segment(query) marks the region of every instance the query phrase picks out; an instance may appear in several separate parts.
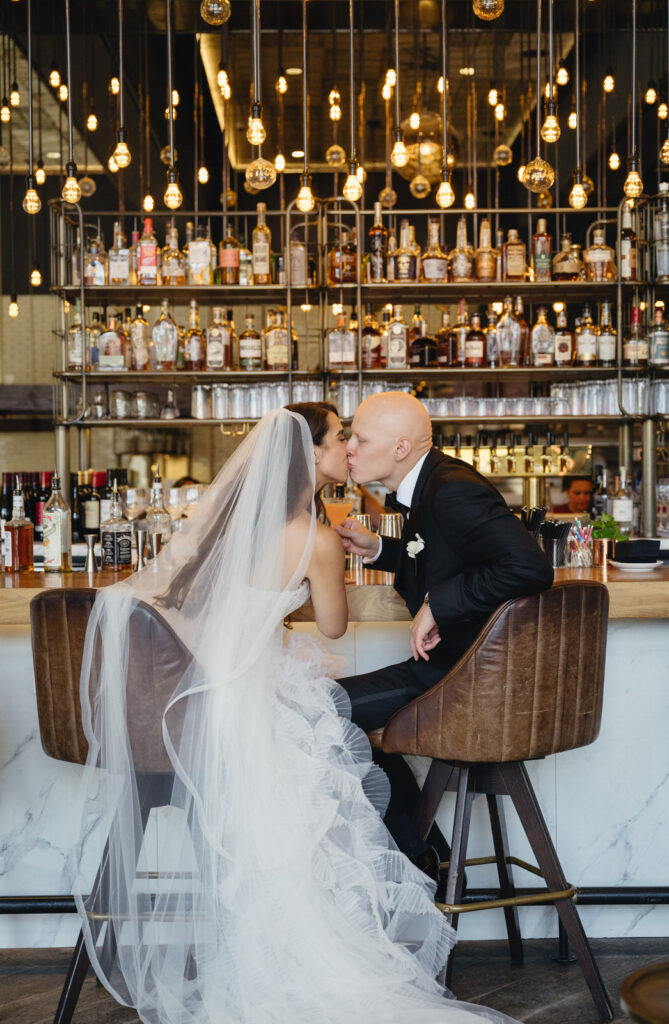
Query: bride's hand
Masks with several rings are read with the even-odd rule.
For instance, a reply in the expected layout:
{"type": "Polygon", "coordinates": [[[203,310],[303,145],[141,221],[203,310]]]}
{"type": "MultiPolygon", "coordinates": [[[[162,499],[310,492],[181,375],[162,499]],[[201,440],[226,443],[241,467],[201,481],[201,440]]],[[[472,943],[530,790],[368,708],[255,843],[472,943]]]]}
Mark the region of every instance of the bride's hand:
{"type": "Polygon", "coordinates": [[[341,538],[343,546],[347,552],[369,558],[373,557],[378,553],[379,545],[379,539],[377,535],[362,525],[357,519],[347,518],[341,525],[334,528],[341,538]]]}

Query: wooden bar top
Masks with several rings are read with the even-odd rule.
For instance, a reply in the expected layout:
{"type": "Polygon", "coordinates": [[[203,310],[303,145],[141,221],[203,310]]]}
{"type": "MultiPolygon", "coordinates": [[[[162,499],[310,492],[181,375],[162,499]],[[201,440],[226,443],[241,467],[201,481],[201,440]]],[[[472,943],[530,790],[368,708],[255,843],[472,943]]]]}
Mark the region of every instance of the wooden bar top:
{"type": "MultiPolygon", "coordinates": [[[[614,619],[669,619],[669,565],[648,572],[626,572],[611,566],[590,569],[556,569],[556,580],[577,579],[601,581],[606,585],[610,596],[610,617],[614,619]]],[[[77,571],[62,574],[39,571],[18,573],[0,572],[0,626],[29,625],[29,605],[32,598],[45,589],[64,587],[68,588],[105,587],[125,578],[129,574],[106,570],[93,574],[77,571]]],[[[408,621],[410,617],[405,605],[392,586],[392,574],[365,569],[352,571],[346,579],[350,621],[408,621]]],[[[295,621],[314,621],[310,602],[292,616],[295,621]]]]}

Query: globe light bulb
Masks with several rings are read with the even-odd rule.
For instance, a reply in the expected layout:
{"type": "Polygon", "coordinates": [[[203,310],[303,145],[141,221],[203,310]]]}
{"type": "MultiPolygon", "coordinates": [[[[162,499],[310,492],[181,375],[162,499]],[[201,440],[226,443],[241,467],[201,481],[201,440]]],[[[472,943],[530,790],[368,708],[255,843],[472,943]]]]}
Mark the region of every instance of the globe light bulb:
{"type": "Polygon", "coordinates": [[[278,78],[276,84],[276,91],[282,95],[286,93],[288,88],[288,84],[286,76],[282,72],[278,78]]]}
{"type": "Polygon", "coordinates": [[[500,101],[495,105],[494,112],[495,117],[497,121],[503,121],[506,113],[504,104],[500,101]]]}
{"type": "Polygon", "coordinates": [[[109,86],[110,90],[113,95],[118,95],[120,91],[120,81],[117,75],[113,75],[110,80],[109,86]]]}
{"type": "Polygon", "coordinates": [[[56,89],[59,87],[61,79],[59,71],[56,64],[54,63],[50,71],[49,76],[49,83],[52,88],[56,89]]]}
{"type": "Polygon", "coordinates": [[[149,190],[144,196],[142,205],[144,211],[148,213],[153,212],[155,205],[155,201],[153,196],[149,190]]]}
{"type": "Polygon", "coordinates": [[[86,126],[88,131],[93,132],[97,131],[98,125],[98,119],[95,113],[91,111],[87,118],[86,126]]]}
{"type": "Polygon", "coordinates": [[[614,91],[615,87],[615,80],[614,75],[612,69],[608,68],[606,72],[603,81],[603,89],[605,93],[610,93],[614,91]]]}
{"type": "Polygon", "coordinates": [[[30,215],[35,215],[40,212],[42,204],[39,195],[33,186],[31,181],[29,181],[23,201],[23,208],[26,213],[30,215]]]}
{"type": "Polygon", "coordinates": [[[392,88],[387,81],[383,84],[381,92],[383,99],[389,101],[392,97],[392,88]]]}
{"type": "Polygon", "coordinates": [[[330,105],[339,104],[341,100],[341,96],[339,91],[337,87],[333,86],[329,93],[328,98],[328,102],[330,105]]]}
{"type": "Polygon", "coordinates": [[[114,158],[119,168],[124,169],[130,165],[131,161],[131,154],[125,138],[125,129],[120,127],[118,134],[118,139],[114,154],[114,158]]]}
{"type": "Polygon", "coordinates": [[[658,118],[662,120],[666,120],[669,114],[669,108],[666,102],[663,101],[659,103],[657,110],[657,114],[658,118]]]}
{"type": "Polygon", "coordinates": [[[109,157],[107,164],[108,170],[112,173],[118,173],[119,169],[120,169],[116,161],[114,152],[109,157]]]}
{"type": "Polygon", "coordinates": [[[669,137],[664,142],[660,149],[659,154],[659,158],[662,164],[669,165],[669,137]]]}
{"type": "Polygon", "coordinates": [[[654,105],[657,100],[657,92],[655,84],[651,81],[648,86],[644,96],[645,103],[648,105],[654,105]]]}
{"type": "Polygon", "coordinates": [[[395,206],[397,202],[397,193],[390,187],[385,187],[380,192],[378,196],[378,200],[385,208],[391,208],[395,206]]]}
{"type": "Polygon", "coordinates": [[[277,172],[274,164],[268,161],[259,155],[252,163],[247,166],[245,173],[245,179],[248,184],[258,191],[272,186],[276,180],[277,172]]]}
{"type": "Polygon", "coordinates": [[[207,166],[203,164],[199,166],[197,174],[198,182],[203,185],[207,184],[209,180],[209,172],[207,166]]]}
{"type": "Polygon", "coordinates": [[[40,270],[37,264],[35,264],[31,272],[30,277],[30,285],[33,287],[40,287],[42,283],[42,275],[40,270]]]}
{"type": "Polygon", "coordinates": [[[20,95],[18,85],[16,82],[13,82],[11,86],[10,97],[10,105],[17,108],[20,104],[20,95]]]}
{"type": "Polygon", "coordinates": [[[453,205],[455,198],[454,192],[448,177],[443,177],[436,194],[436,201],[438,206],[443,209],[448,208],[453,205]]]}
{"type": "Polygon", "coordinates": [[[62,81],[58,89],[58,97],[61,102],[65,103],[68,99],[69,92],[67,84],[62,81]]]}
{"type": "Polygon", "coordinates": [[[180,102],[180,96],[178,90],[175,88],[173,88],[172,93],[172,103],[174,107],[178,106],[180,102]]]}
{"type": "Polygon", "coordinates": [[[555,172],[551,165],[540,157],[536,157],[525,166],[522,183],[528,190],[537,193],[541,193],[548,189],[553,185],[555,178],[555,172]]]}
{"type": "Polygon", "coordinates": [[[283,153],[278,152],[275,157],[274,164],[276,171],[280,173],[285,170],[286,162],[283,153]]]}
{"type": "Polygon", "coordinates": [[[573,130],[575,130],[577,126],[577,118],[576,111],[572,110],[568,117],[568,127],[573,130]]]}
{"type": "Polygon", "coordinates": [[[521,164],[518,168],[517,173],[518,182],[522,183],[525,171],[526,164],[521,164]]]}
{"type": "Polygon", "coordinates": [[[219,68],[217,76],[217,83],[222,95],[225,100],[229,100],[231,97],[231,88],[229,76],[227,70],[224,68],[219,68]]]}
{"type": "Polygon", "coordinates": [[[93,178],[86,174],[79,180],[79,184],[83,198],[89,198],[96,192],[97,186],[93,178]]]}
{"type": "Polygon", "coordinates": [[[610,153],[608,160],[608,165],[611,170],[615,171],[619,169],[620,165],[620,156],[615,150],[610,153]]]}
{"type": "Polygon", "coordinates": [[[296,201],[296,205],[300,212],[307,213],[314,209],[315,201],[311,188],[311,176],[304,172],[300,177],[301,186],[296,201]]]}
{"type": "Polygon", "coordinates": [[[423,174],[417,173],[412,179],[409,186],[411,194],[417,199],[422,200],[426,198],[430,194],[431,188],[430,182],[428,180],[423,174]]]}
{"type": "Polygon", "coordinates": [[[556,75],[556,81],[559,86],[566,86],[569,81],[569,74],[567,69],[564,64],[560,61],[556,75]]]}
{"type": "Polygon", "coordinates": [[[200,7],[200,14],[204,21],[213,26],[219,26],[223,24],[230,18],[231,12],[231,5],[230,0],[202,0],[200,7]]]}
{"type": "Polygon", "coordinates": [[[471,210],[475,209],[476,205],[476,200],[474,194],[470,191],[468,191],[464,198],[464,205],[467,210],[471,210]]]}
{"type": "Polygon", "coordinates": [[[584,208],[588,201],[588,197],[582,181],[582,171],[576,170],[573,176],[573,184],[568,199],[569,205],[575,209],[580,209],[584,208]]]}
{"type": "Polygon", "coordinates": [[[329,118],[334,122],[340,121],[342,113],[341,107],[337,104],[332,104],[329,109],[329,118]]]}
{"type": "Polygon", "coordinates": [[[63,200],[68,203],[73,204],[78,203],[81,198],[81,189],[75,176],[68,173],[68,176],[64,183],[61,194],[63,200]]]}
{"type": "Polygon", "coordinates": [[[19,315],[19,306],[15,296],[12,296],[8,308],[8,315],[12,318],[17,318],[19,315]]]}
{"type": "Polygon", "coordinates": [[[338,144],[334,142],[327,150],[325,154],[326,162],[333,167],[339,167],[344,166],[346,159],[346,154],[344,149],[338,144]]]}
{"type": "Polygon", "coordinates": [[[642,194],[643,190],[643,183],[638,170],[634,167],[630,166],[624,185],[624,194],[629,198],[636,198],[642,194]]]}
{"type": "Polygon", "coordinates": [[[168,184],[164,194],[164,202],[167,207],[172,210],[178,209],[182,205],[183,197],[178,182],[176,171],[173,169],[168,170],[168,184]]]}
{"type": "Polygon", "coordinates": [[[395,129],[395,142],[391,154],[391,163],[397,168],[403,168],[408,162],[409,156],[405,145],[401,128],[395,129]]]}
{"type": "Polygon", "coordinates": [[[8,102],[6,98],[3,98],[2,103],[0,107],[0,121],[3,123],[9,123],[11,119],[11,109],[8,102]]]}
{"type": "Polygon", "coordinates": [[[260,146],[265,141],[266,133],[262,120],[262,109],[260,103],[254,103],[248,121],[247,134],[246,132],[247,141],[253,146],[260,146]]]}
{"type": "Polygon", "coordinates": [[[499,97],[498,91],[496,87],[492,85],[489,90],[487,100],[488,98],[488,104],[493,108],[497,105],[499,97]]]}
{"type": "Polygon", "coordinates": [[[45,184],[47,175],[43,165],[43,161],[39,160],[37,166],[35,174],[35,179],[37,184],[41,186],[45,184]]]}
{"type": "Polygon", "coordinates": [[[414,110],[411,114],[409,120],[409,124],[412,130],[417,130],[420,126],[420,115],[418,111],[414,110]]]}
{"type": "Polygon", "coordinates": [[[543,140],[548,143],[553,143],[557,142],[561,134],[559,122],[557,116],[553,113],[548,113],[541,127],[540,133],[543,140]]]}
{"type": "Polygon", "coordinates": [[[385,80],[393,89],[396,85],[397,79],[395,67],[389,67],[386,71],[385,80]]]}
{"type": "Polygon", "coordinates": [[[500,167],[507,166],[512,162],[513,156],[511,148],[504,143],[500,143],[495,149],[493,153],[493,159],[496,166],[500,167]]]}
{"type": "Polygon", "coordinates": [[[356,202],[362,197],[362,185],[357,175],[357,170],[355,162],[349,162],[349,172],[343,187],[343,196],[348,200],[352,202],[356,202]]]}
{"type": "Polygon", "coordinates": [[[483,20],[493,20],[500,16],[504,10],[504,0],[473,0],[472,6],[473,12],[477,17],[483,20]]]}

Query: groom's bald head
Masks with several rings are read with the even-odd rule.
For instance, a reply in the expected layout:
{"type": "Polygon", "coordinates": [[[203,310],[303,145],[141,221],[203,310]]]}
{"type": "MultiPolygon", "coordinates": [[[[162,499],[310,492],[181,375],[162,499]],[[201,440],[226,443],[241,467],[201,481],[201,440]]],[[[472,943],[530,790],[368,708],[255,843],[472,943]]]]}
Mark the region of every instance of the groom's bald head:
{"type": "Polygon", "coordinates": [[[414,397],[402,392],[382,392],[369,397],[360,404],[353,419],[351,438],[348,445],[349,471],[352,479],[360,483],[378,480],[395,491],[400,482],[432,445],[432,429],[430,419],[423,405],[414,397]]]}

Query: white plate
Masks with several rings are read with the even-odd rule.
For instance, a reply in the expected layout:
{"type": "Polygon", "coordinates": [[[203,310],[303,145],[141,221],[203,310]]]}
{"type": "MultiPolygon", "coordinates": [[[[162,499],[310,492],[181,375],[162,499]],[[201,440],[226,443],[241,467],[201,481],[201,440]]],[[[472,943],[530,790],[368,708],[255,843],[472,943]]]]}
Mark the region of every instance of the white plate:
{"type": "Polygon", "coordinates": [[[632,572],[648,572],[664,565],[664,561],[660,560],[653,563],[644,563],[620,562],[610,559],[609,560],[609,564],[614,567],[623,571],[632,572]]]}

